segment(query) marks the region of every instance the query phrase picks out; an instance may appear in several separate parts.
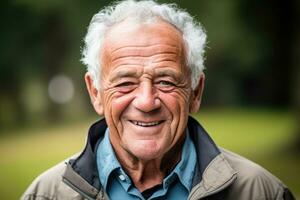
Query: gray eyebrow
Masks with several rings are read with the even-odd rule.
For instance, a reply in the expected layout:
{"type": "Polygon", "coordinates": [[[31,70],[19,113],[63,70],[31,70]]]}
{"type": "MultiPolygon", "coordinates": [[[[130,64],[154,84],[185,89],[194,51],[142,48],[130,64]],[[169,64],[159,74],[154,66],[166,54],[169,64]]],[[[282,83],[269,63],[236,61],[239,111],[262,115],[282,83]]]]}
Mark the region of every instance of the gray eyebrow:
{"type": "Polygon", "coordinates": [[[136,70],[127,70],[121,69],[123,70],[119,70],[116,72],[114,74],[111,78],[110,81],[112,81],[112,82],[116,80],[117,79],[127,77],[137,77],[138,75],[138,71],[136,70]]]}
{"type": "Polygon", "coordinates": [[[163,69],[161,70],[156,70],[155,73],[157,77],[170,76],[174,78],[175,79],[179,79],[181,75],[181,74],[178,73],[173,70],[169,69],[163,69]]]}
{"type": "Polygon", "coordinates": [[[121,70],[117,72],[116,75],[116,76],[120,77],[135,76],[137,75],[137,70],[121,70]]]}

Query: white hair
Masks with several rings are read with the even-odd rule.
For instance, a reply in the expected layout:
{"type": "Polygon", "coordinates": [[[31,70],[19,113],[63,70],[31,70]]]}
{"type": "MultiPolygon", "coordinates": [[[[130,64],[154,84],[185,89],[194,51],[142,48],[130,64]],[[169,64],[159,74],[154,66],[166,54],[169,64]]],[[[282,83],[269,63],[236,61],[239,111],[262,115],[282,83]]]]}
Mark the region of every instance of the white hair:
{"type": "Polygon", "coordinates": [[[125,0],[115,3],[114,5],[106,7],[93,16],[89,26],[88,31],[84,39],[85,44],[82,53],[82,57],[81,61],[86,65],[88,71],[92,77],[94,86],[98,89],[100,88],[100,78],[101,66],[100,57],[105,34],[112,26],[121,22],[129,17],[134,19],[139,23],[151,21],[158,18],[163,20],[173,25],[181,32],[186,48],[186,60],[191,72],[191,80],[192,88],[195,89],[198,84],[200,76],[204,68],[203,61],[204,63],[204,51],[206,40],[206,35],[204,30],[200,23],[194,20],[192,16],[185,11],[180,9],[174,4],[159,4],[152,0],[145,0],[141,1],[131,0],[125,0]]]}

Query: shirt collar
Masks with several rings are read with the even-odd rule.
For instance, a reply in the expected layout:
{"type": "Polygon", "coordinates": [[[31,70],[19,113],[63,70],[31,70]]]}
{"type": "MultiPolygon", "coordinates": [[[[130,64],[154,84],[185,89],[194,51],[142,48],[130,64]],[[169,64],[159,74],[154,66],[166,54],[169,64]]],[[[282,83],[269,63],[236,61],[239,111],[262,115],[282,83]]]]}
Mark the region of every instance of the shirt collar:
{"type": "Polygon", "coordinates": [[[116,169],[122,168],[116,157],[109,138],[109,129],[107,128],[105,132],[104,137],[100,142],[96,151],[96,158],[100,181],[104,189],[106,189],[109,176],[116,169]]]}

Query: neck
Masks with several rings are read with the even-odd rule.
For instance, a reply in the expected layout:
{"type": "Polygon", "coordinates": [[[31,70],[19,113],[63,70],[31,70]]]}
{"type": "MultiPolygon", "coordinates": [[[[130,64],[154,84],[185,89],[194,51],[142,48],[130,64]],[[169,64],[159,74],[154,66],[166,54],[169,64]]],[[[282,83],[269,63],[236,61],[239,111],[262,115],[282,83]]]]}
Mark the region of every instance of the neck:
{"type": "Polygon", "coordinates": [[[167,174],[172,170],[181,159],[181,155],[183,143],[184,140],[181,140],[172,148],[164,155],[160,158],[158,158],[151,160],[142,160],[136,157],[130,153],[119,149],[115,149],[116,155],[119,161],[123,168],[132,180],[136,188],[141,192],[162,183],[167,174]]]}

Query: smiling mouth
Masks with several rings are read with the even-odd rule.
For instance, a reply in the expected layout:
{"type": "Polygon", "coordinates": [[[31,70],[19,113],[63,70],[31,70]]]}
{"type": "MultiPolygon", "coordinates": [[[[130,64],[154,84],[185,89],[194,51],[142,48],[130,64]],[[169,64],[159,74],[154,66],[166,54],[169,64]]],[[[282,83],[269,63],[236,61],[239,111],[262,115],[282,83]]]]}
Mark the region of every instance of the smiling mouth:
{"type": "Polygon", "coordinates": [[[143,127],[149,127],[156,126],[162,123],[164,121],[157,121],[151,122],[147,122],[135,121],[131,120],[129,121],[135,125],[143,127]]]}

